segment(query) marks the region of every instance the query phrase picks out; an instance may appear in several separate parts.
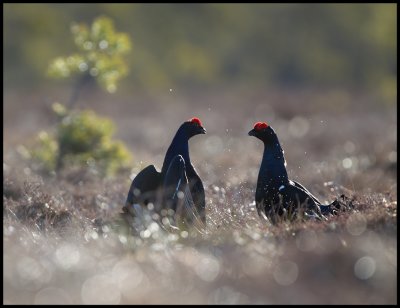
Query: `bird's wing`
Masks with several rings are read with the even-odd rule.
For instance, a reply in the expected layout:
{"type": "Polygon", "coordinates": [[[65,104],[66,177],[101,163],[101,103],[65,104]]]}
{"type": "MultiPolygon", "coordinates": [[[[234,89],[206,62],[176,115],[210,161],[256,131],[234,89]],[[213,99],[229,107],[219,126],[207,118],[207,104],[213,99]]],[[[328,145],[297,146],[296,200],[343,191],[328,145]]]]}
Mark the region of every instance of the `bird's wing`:
{"type": "Polygon", "coordinates": [[[188,166],[187,170],[187,177],[188,177],[191,194],[195,205],[203,223],[205,223],[205,193],[203,184],[200,178],[195,170],[193,166],[188,166]]]}
{"type": "Polygon", "coordinates": [[[175,214],[172,220],[173,224],[171,226],[175,225],[179,228],[185,226],[187,222],[189,225],[194,226],[201,233],[205,228],[202,218],[197,209],[193,199],[192,193],[189,186],[189,180],[187,176],[187,166],[184,159],[181,155],[177,155],[172,160],[163,179],[163,206],[174,210],[175,214]]]}
{"type": "Polygon", "coordinates": [[[305,191],[316,203],[320,205],[321,203],[317,198],[302,185],[298,182],[293,180],[290,180],[289,183],[292,182],[293,182],[294,186],[295,186],[305,191]]]}
{"type": "Polygon", "coordinates": [[[203,217],[198,211],[194,203],[192,196],[192,194],[188,185],[187,184],[185,188],[183,191],[184,194],[182,207],[181,212],[183,215],[194,228],[199,232],[203,234],[205,232],[206,228],[205,223],[203,219],[203,217]]]}
{"type": "Polygon", "coordinates": [[[286,185],[282,185],[279,189],[279,193],[283,198],[285,204],[291,204],[295,205],[295,209],[296,207],[301,206],[306,216],[310,216],[319,219],[324,218],[321,213],[321,211],[318,203],[302,188],[290,183],[286,185]]]}
{"type": "Polygon", "coordinates": [[[259,215],[260,216],[262,216],[264,211],[264,203],[266,200],[266,192],[264,188],[265,186],[263,182],[259,179],[257,182],[255,197],[256,208],[259,215]]]}
{"type": "Polygon", "coordinates": [[[140,204],[151,200],[155,192],[159,186],[161,182],[161,173],[157,171],[154,165],[149,165],[137,174],[133,180],[130,187],[125,205],[126,208],[134,204],[140,204]]]}

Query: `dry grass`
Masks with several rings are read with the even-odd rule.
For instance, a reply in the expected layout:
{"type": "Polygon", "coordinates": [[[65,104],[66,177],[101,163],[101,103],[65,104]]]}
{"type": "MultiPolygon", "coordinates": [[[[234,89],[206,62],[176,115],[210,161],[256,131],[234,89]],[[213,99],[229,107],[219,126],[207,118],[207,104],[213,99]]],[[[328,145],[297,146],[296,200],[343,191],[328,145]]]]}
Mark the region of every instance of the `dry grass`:
{"type": "MultiPolygon", "coordinates": [[[[166,149],[179,122],[195,115],[201,118],[209,134],[190,140],[192,160],[206,186],[207,214],[207,235],[190,233],[169,234],[162,231],[156,224],[149,222],[145,231],[136,236],[126,234],[115,226],[130,184],[130,174],[120,174],[113,178],[102,179],[92,170],[67,170],[55,177],[42,177],[18,157],[16,140],[28,140],[32,132],[51,124],[40,109],[31,112],[34,119],[24,123],[23,116],[6,103],[5,113],[14,117],[14,121],[6,121],[4,138],[3,182],[4,304],[56,303],[189,304],[205,303],[328,304],[397,304],[397,176],[395,155],[397,150],[396,116],[389,111],[373,109],[373,104],[359,96],[347,97],[316,93],[250,93],[244,90],[238,93],[222,92],[205,95],[178,95],[174,97],[136,98],[136,104],[146,102],[146,107],[133,105],[125,98],[118,98],[112,107],[104,100],[93,97],[88,101],[97,101],[98,112],[113,118],[118,124],[118,137],[129,144],[137,161],[131,173],[136,173],[148,163],[154,163],[160,167],[166,149]],[[354,210],[329,219],[328,223],[308,222],[283,223],[277,226],[271,226],[259,218],[253,204],[255,183],[262,153],[261,145],[246,134],[257,120],[267,120],[277,132],[285,151],[290,178],[299,180],[325,202],[343,194],[356,198],[354,210]],[[330,106],[336,97],[341,104],[330,106]]],[[[18,97],[11,97],[16,106],[21,103],[18,97]]]]}

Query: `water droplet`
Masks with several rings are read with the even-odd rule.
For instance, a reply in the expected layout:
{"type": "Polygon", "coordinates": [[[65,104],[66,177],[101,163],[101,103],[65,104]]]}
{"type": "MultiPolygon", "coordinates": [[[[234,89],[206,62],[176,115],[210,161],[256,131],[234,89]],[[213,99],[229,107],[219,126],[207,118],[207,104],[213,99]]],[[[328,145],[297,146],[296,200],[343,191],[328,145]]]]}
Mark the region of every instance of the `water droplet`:
{"type": "Polygon", "coordinates": [[[240,303],[241,298],[245,296],[244,295],[227,286],[223,286],[218,288],[209,295],[209,297],[208,304],[227,305],[232,305],[240,303]]]}
{"type": "Polygon", "coordinates": [[[159,226],[156,222],[152,222],[148,227],[148,230],[152,233],[157,232],[159,230],[159,226]]]}
{"type": "Polygon", "coordinates": [[[107,85],[107,91],[111,93],[114,93],[116,90],[116,85],[114,84],[111,84],[107,85]]]}
{"type": "Polygon", "coordinates": [[[351,154],[355,151],[355,147],[354,143],[350,141],[346,141],[346,143],[344,145],[344,150],[347,152],[345,153],[351,154]]]}
{"type": "Polygon", "coordinates": [[[87,66],[86,62],[81,62],[79,65],[79,70],[83,72],[87,70],[88,68],[88,64],[87,66]]]}
{"type": "Polygon", "coordinates": [[[39,264],[35,259],[28,257],[22,257],[18,262],[16,268],[17,268],[17,272],[22,279],[25,280],[37,280],[40,278],[41,274],[41,268],[39,264]]]}
{"type": "Polygon", "coordinates": [[[96,240],[97,238],[98,240],[98,233],[96,231],[92,231],[90,235],[92,239],[96,240]]]}
{"type": "Polygon", "coordinates": [[[147,229],[145,230],[140,232],[140,236],[143,238],[149,238],[151,235],[151,231],[147,229]]]}
{"type": "Polygon", "coordinates": [[[56,260],[59,265],[63,268],[65,269],[69,269],[76,265],[79,262],[80,258],[80,254],[77,247],[73,244],[66,243],[68,244],[64,244],[56,250],[56,260]]]}
{"type": "Polygon", "coordinates": [[[108,46],[108,42],[105,40],[103,40],[99,42],[99,45],[100,49],[106,49],[108,46]]]}
{"type": "Polygon", "coordinates": [[[296,244],[299,250],[306,251],[311,251],[316,247],[317,243],[317,236],[314,230],[302,230],[298,235],[296,239],[296,244]]]}
{"type": "Polygon", "coordinates": [[[211,256],[205,256],[200,259],[200,262],[197,263],[195,267],[195,271],[198,276],[203,280],[209,282],[215,280],[218,275],[220,271],[220,266],[219,262],[215,257],[211,256]]]}
{"type": "Polygon", "coordinates": [[[84,304],[119,304],[121,299],[121,294],[119,288],[115,288],[115,283],[111,276],[105,275],[95,275],[85,281],[82,287],[81,292],[81,296],[84,304]]]}
{"type": "Polygon", "coordinates": [[[374,275],[376,267],[375,260],[371,257],[367,256],[361,257],[363,258],[358,259],[354,266],[354,273],[356,277],[362,280],[364,280],[368,279],[374,275]]]}
{"type": "Polygon", "coordinates": [[[183,199],[184,197],[184,193],[182,191],[178,191],[177,196],[179,199],[183,199]]]}
{"type": "Polygon", "coordinates": [[[119,235],[118,237],[120,242],[123,244],[126,244],[127,242],[127,237],[123,235],[119,235]]]}
{"type": "Polygon", "coordinates": [[[41,290],[37,293],[34,299],[34,304],[37,305],[47,305],[51,304],[58,305],[69,305],[73,304],[73,302],[69,294],[63,290],[59,288],[52,287],[48,287],[41,290]]]}
{"type": "Polygon", "coordinates": [[[142,281],[144,277],[144,274],[140,267],[138,263],[131,259],[124,259],[126,260],[119,261],[113,268],[112,272],[112,276],[117,283],[119,290],[125,295],[131,294],[134,289],[139,286],[142,281]]]}
{"type": "Polygon", "coordinates": [[[397,152],[395,151],[391,151],[388,156],[389,163],[390,162],[394,163],[397,162],[397,152]]]}
{"type": "Polygon", "coordinates": [[[92,49],[93,45],[93,43],[89,41],[85,41],[87,42],[84,42],[83,46],[85,50],[89,50],[92,49]]]}
{"type": "Polygon", "coordinates": [[[297,138],[301,138],[307,134],[309,130],[309,122],[306,118],[298,116],[296,116],[289,122],[289,126],[288,128],[291,135],[297,138]]]}
{"type": "Polygon", "coordinates": [[[96,68],[91,68],[90,71],[90,75],[94,77],[98,75],[98,69],[96,68]]]}
{"type": "Polygon", "coordinates": [[[281,285],[286,286],[293,284],[297,279],[299,271],[296,263],[289,261],[283,261],[278,264],[275,269],[273,273],[276,282],[281,285]]]}
{"type": "Polygon", "coordinates": [[[345,158],[344,160],[343,158],[342,164],[345,169],[350,169],[352,166],[352,162],[351,158],[345,158]]]}
{"type": "Polygon", "coordinates": [[[361,235],[366,229],[367,227],[367,222],[365,216],[360,213],[355,213],[350,216],[349,217],[346,222],[346,228],[349,233],[355,236],[361,235]]]}

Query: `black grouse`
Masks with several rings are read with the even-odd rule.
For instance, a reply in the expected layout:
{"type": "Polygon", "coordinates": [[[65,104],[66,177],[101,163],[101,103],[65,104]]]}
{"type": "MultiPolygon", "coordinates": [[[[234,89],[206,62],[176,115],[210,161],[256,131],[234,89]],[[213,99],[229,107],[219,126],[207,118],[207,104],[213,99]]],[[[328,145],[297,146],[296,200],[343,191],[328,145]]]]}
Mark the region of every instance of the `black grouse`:
{"type": "Polygon", "coordinates": [[[123,208],[124,214],[136,217],[141,215],[143,207],[151,203],[158,214],[163,210],[174,210],[172,227],[177,227],[173,224],[187,223],[192,224],[198,229],[205,229],[205,194],[203,184],[195,169],[190,161],[188,140],[192,137],[199,134],[205,134],[206,130],[198,118],[192,118],[181,125],[175,135],[166,153],[161,172],[157,171],[154,165],[149,165],[136,175],[130,187],[125,205],[123,208]]]}
{"type": "Polygon", "coordinates": [[[340,207],[339,201],[335,200],[332,204],[324,205],[302,185],[295,181],[288,179],[284,154],[277,136],[273,128],[264,122],[256,122],[254,128],[247,134],[261,140],[264,144],[264,151],[258,177],[255,197],[257,212],[262,218],[264,214],[273,224],[286,219],[292,220],[298,217],[307,218],[311,218],[319,220],[326,220],[325,215],[334,214],[336,210],[340,207]]]}

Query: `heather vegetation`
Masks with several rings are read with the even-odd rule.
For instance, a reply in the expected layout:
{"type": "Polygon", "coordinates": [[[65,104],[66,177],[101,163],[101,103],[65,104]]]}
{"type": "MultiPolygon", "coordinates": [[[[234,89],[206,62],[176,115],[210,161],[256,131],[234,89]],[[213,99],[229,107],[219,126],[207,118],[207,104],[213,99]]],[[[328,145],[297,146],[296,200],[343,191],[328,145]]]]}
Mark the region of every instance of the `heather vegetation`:
{"type": "MultiPolygon", "coordinates": [[[[358,304],[397,304],[397,77],[396,4],[4,4],[4,13],[3,256],[3,304],[358,304]],[[206,230],[202,234],[190,227],[179,230],[165,230],[150,210],[145,209],[141,229],[133,233],[120,216],[132,179],[147,165],[154,164],[160,171],[167,148],[180,124],[193,117],[199,117],[208,133],[193,137],[189,142],[191,160],[204,184],[206,205],[206,230]],[[254,196],[263,148],[260,141],[246,135],[257,121],[268,122],[277,133],[286,158],[289,178],[300,182],[325,204],[344,194],[353,200],[353,207],[323,222],[298,220],[274,225],[260,218],[255,207],[254,196]]],[[[171,214],[166,210],[160,219],[171,214]]]]}

